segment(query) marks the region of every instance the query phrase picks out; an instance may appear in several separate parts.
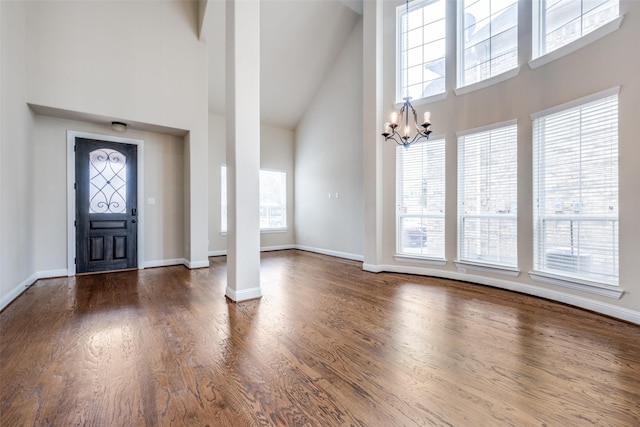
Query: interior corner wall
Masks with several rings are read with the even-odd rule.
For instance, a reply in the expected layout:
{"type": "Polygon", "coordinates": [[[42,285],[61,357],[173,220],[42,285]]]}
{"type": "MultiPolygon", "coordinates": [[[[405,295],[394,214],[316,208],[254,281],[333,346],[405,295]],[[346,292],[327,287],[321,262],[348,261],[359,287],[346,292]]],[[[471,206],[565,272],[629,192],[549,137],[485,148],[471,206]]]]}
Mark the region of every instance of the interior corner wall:
{"type": "Polygon", "coordinates": [[[185,172],[189,175],[182,180],[187,186],[186,211],[183,215],[185,231],[184,249],[180,256],[190,268],[207,266],[207,195],[208,151],[207,123],[208,105],[207,48],[197,37],[196,2],[173,1],[146,2],[66,2],[34,1],[26,2],[27,14],[26,48],[27,66],[27,100],[30,104],[67,112],[78,112],[86,115],[133,123],[177,129],[187,132],[183,142],[188,147],[185,172]]]}
{"type": "Polygon", "coordinates": [[[148,267],[183,263],[184,229],[184,170],[185,144],[182,137],[151,132],[138,131],[129,129],[125,134],[114,132],[109,126],[79,121],[36,115],[34,139],[35,143],[34,169],[35,189],[35,243],[36,267],[40,275],[46,277],[65,274],[67,267],[67,255],[65,250],[52,250],[52,248],[67,248],[67,130],[144,140],[144,157],[139,159],[144,165],[143,199],[144,205],[138,209],[143,212],[142,223],[144,230],[144,253],[141,259],[142,265],[148,267]]]}
{"type": "MultiPolygon", "coordinates": [[[[455,42],[447,43],[447,98],[426,104],[414,103],[418,114],[426,110],[431,111],[434,133],[446,137],[446,197],[445,248],[447,263],[444,267],[395,259],[395,148],[395,144],[386,144],[382,152],[383,210],[383,250],[381,271],[413,272],[499,286],[553,299],[640,323],[640,283],[637,279],[637,265],[640,254],[640,192],[637,187],[640,183],[640,145],[636,143],[640,129],[640,81],[637,74],[640,62],[636,44],[640,37],[640,1],[620,0],[620,10],[625,16],[619,29],[567,55],[534,69],[527,64],[531,56],[531,37],[530,33],[531,11],[530,2],[518,3],[526,6],[519,13],[523,26],[519,41],[520,70],[516,77],[473,92],[457,95],[453,91],[455,84],[455,59],[455,42]],[[621,299],[617,300],[578,290],[533,281],[528,273],[533,269],[532,130],[530,115],[620,85],[619,104],[619,211],[620,286],[625,292],[621,299]],[[459,272],[453,262],[457,256],[457,132],[514,119],[518,122],[518,264],[521,271],[519,277],[512,278],[493,273],[468,269],[465,273],[459,272]]],[[[395,58],[395,6],[400,2],[384,2],[383,51],[385,58],[395,58]]],[[[383,103],[386,117],[393,110],[395,101],[395,60],[389,60],[384,65],[383,103]]],[[[456,36],[449,30],[448,37],[456,36]]]]}
{"type": "Polygon", "coordinates": [[[296,129],[295,164],[295,213],[296,217],[295,228],[296,244],[300,247],[325,253],[360,259],[363,253],[363,173],[362,150],[362,18],[354,27],[349,37],[296,129]]]}
{"type": "Polygon", "coordinates": [[[32,140],[34,124],[33,115],[26,103],[26,93],[27,89],[25,48],[26,32],[26,5],[22,2],[4,2],[0,3],[0,42],[1,64],[0,155],[0,310],[4,307],[36,279],[34,225],[34,196],[33,159],[34,149],[32,140]]]}
{"type": "MultiPolygon", "coordinates": [[[[285,171],[287,175],[287,231],[262,233],[260,244],[262,249],[275,249],[293,247],[295,242],[294,233],[295,214],[294,209],[294,132],[291,130],[267,124],[261,124],[260,168],[285,171]]],[[[209,218],[209,255],[219,255],[226,252],[226,235],[221,233],[221,182],[220,167],[226,163],[226,125],[225,116],[209,113],[209,218]]]]}

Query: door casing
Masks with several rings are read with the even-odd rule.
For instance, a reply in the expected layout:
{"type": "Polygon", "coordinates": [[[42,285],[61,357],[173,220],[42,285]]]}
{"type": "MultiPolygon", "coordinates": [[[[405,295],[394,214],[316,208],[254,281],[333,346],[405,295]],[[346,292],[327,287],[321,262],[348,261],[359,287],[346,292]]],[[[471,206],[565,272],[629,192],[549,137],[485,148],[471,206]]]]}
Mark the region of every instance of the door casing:
{"type": "Polygon", "coordinates": [[[81,138],[96,139],[105,141],[136,145],[138,154],[137,176],[138,186],[137,201],[138,207],[137,250],[138,257],[137,258],[138,268],[143,270],[144,250],[144,162],[144,140],[68,130],[67,133],[67,272],[68,276],[76,276],[75,262],[76,254],[76,230],[74,224],[75,219],[76,203],[74,186],[75,180],[75,154],[74,150],[75,140],[77,137],[81,138]]]}

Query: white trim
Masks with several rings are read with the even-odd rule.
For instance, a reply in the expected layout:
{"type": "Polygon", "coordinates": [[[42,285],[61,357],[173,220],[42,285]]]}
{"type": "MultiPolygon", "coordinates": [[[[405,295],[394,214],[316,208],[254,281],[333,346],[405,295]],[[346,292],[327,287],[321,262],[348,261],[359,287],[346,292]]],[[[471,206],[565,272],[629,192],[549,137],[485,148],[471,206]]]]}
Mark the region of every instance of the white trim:
{"type": "MultiPolygon", "coordinates": [[[[284,244],[286,245],[265,246],[260,248],[260,252],[278,251],[281,250],[297,249],[296,245],[290,244],[284,244]]],[[[213,251],[209,251],[208,254],[209,257],[226,256],[228,251],[224,250],[215,250],[213,251]]]]}
{"type": "Polygon", "coordinates": [[[327,255],[336,257],[358,261],[364,261],[364,256],[360,255],[337,251],[332,250],[313,247],[302,245],[295,245],[295,249],[327,255]]]}
{"type": "Polygon", "coordinates": [[[490,286],[522,293],[547,299],[585,309],[640,325],[640,311],[635,310],[600,301],[555,290],[506,280],[460,273],[450,271],[407,266],[387,265],[379,265],[363,264],[363,270],[379,273],[386,272],[410,274],[450,279],[490,286]]]}
{"type": "Polygon", "coordinates": [[[37,273],[37,279],[47,279],[52,278],[67,277],[68,275],[68,270],[66,269],[57,269],[53,270],[39,271],[37,273]]]}
{"type": "MultiPolygon", "coordinates": [[[[559,48],[529,61],[528,64],[531,69],[535,69],[565,56],[576,51],[597,40],[619,29],[625,15],[621,15],[595,30],[579,38],[574,41],[559,48]]],[[[536,36],[540,31],[533,33],[532,39],[534,44],[533,48],[534,52],[539,49],[540,40],[536,36]]],[[[536,22],[533,22],[533,28],[537,27],[536,22]]]]}
{"type": "Polygon", "coordinates": [[[262,296],[261,288],[259,286],[257,287],[236,291],[227,286],[226,289],[225,294],[231,301],[236,302],[241,302],[261,298],[262,296]]]}
{"type": "Polygon", "coordinates": [[[513,268],[506,267],[502,266],[497,266],[486,264],[480,264],[472,263],[465,261],[453,261],[459,273],[465,274],[467,269],[479,271],[486,272],[503,275],[511,277],[518,277],[520,274],[520,270],[513,268]]]}
{"type": "Polygon", "coordinates": [[[475,83],[468,85],[460,87],[454,89],[454,92],[457,96],[483,89],[508,80],[513,78],[518,75],[520,70],[520,66],[515,68],[504,72],[500,74],[475,83]]]}
{"type": "MultiPolygon", "coordinates": [[[[414,99],[411,100],[411,104],[415,107],[419,107],[425,105],[444,100],[448,97],[448,91],[446,91],[441,93],[422,98],[414,99]]],[[[396,102],[395,107],[398,111],[404,104],[404,102],[396,102]]]]}
{"type": "Polygon", "coordinates": [[[211,265],[210,264],[208,258],[207,259],[207,260],[196,261],[192,261],[185,259],[183,261],[183,265],[190,269],[207,268],[211,265]]]}
{"type": "Polygon", "coordinates": [[[0,301],[0,311],[4,310],[7,306],[17,298],[32,285],[37,281],[38,277],[38,273],[34,273],[22,282],[6,293],[0,301]]]}
{"type": "Polygon", "coordinates": [[[459,131],[456,132],[456,137],[458,138],[472,134],[495,130],[499,128],[511,126],[516,125],[517,127],[517,119],[512,119],[505,121],[491,124],[482,126],[476,128],[459,131]]]}
{"type": "Polygon", "coordinates": [[[75,219],[75,193],[74,189],[75,177],[75,156],[74,147],[76,138],[83,138],[96,139],[104,141],[128,144],[137,146],[137,199],[138,219],[137,252],[138,268],[143,270],[144,247],[144,140],[75,131],[71,130],[67,130],[67,276],[75,276],[76,269],[74,260],[76,256],[76,236],[74,223],[75,219]]]}
{"type": "Polygon", "coordinates": [[[185,265],[187,261],[183,258],[178,258],[174,259],[159,260],[151,261],[147,261],[143,263],[143,268],[152,268],[169,266],[180,265],[185,265]]]}
{"type": "Polygon", "coordinates": [[[540,282],[579,290],[592,293],[614,299],[620,299],[624,292],[624,290],[613,286],[607,286],[602,284],[585,281],[580,281],[543,272],[538,271],[534,271],[529,273],[532,280],[540,282]]]}
{"type": "Polygon", "coordinates": [[[548,116],[560,112],[581,106],[593,102],[601,100],[610,96],[617,95],[620,93],[621,86],[617,86],[595,93],[558,105],[530,114],[531,121],[539,118],[548,116]]]}
{"type": "Polygon", "coordinates": [[[288,232],[287,226],[283,228],[270,228],[260,229],[260,233],[263,234],[271,234],[284,233],[288,232]]]}
{"type": "Polygon", "coordinates": [[[447,260],[442,258],[435,258],[427,257],[415,256],[404,254],[397,253],[393,256],[396,261],[407,262],[413,262],[422,264],[426,264],[443,266],[447,264],[447,260]]]}

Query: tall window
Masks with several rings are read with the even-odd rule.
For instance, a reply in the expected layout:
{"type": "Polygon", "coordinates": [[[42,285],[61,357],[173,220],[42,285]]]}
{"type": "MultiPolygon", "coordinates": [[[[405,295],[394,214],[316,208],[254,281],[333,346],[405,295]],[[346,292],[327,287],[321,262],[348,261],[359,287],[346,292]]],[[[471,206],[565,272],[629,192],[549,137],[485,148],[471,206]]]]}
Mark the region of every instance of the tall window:
{"type": "Polygon", "coordinates": [[[397,252],[401,254],[433,258],[444,259],[445,191],[445,139],[437,139],[414,144],[406,149],[402,146],[398,146],[396,158],[397,238],[397,252]]]}
{"type": "Polygon", "coordinates": [[[459,87],[469,85],[492,77],[518,67],[518,0],[463,0],[461,12],[459,45],[459,87]]]}
{"type": "Polygon", "coordinates": [[[514,124],[458,136],[458,261],[512,268],[517,267],[517,124],[514,124]]]}
{"type": "Polygon", "coordinates": [[[405,5],[397,7],[397,30],[398,52],[397,101],[402,102],[403,97],[410,96],[414,100],[442,93],[445,91],[445,70],[446,4],[445,0],[415,0],[410,2],[408,15],[405,5]]]}
{"type": "Polygon", "coordinates": [[[533,129],[534,203],[534,267],[536,271],[551,273],[569,278],[618,285],[618,97],[617,93],[561,111],[534,115],[533,129]]]}
{"type": "MultiPolygon", "coordinates": [[[[260,230],[265,231],[287,230],[286,211],[286,172],[282,171],[268,170],[260,170],[259,181],[260,179],[260,230]]],[[[221,165],[221,232],[227,232],[227,169],[225,165],[221,165]]]]}
{"type": "Polygon", "coordinates": [[[619,0],[538,0],[537,6],[534,10],[534,25],[538,35],[537,40],[534,36],[534,58],[551,52],[596,30],[619,16],[619,0]]]}

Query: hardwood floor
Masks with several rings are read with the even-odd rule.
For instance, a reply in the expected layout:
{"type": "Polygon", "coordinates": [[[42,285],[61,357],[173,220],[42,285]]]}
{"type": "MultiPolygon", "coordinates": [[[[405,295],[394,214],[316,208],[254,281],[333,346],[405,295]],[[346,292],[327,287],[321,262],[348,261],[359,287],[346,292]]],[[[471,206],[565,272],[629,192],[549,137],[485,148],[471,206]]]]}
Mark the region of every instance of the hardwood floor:
{"type": "Polygon", "coordinates": [[[104,426],[137,425],[160,426],[268,426],[402,426],[425,425],[484,426],[508,425],[519,426],[640,426],[640,326],[634,325],[545,300],[478,285],[407,275],[362,272],[361,263],[293,250],[262,254],[262,299],[238,304],[225,300],[225,257],[211,258],[211,268],[191,271],[181,266],[68,278],[40,280],[0,314],[0,425],[104,426]]]}

